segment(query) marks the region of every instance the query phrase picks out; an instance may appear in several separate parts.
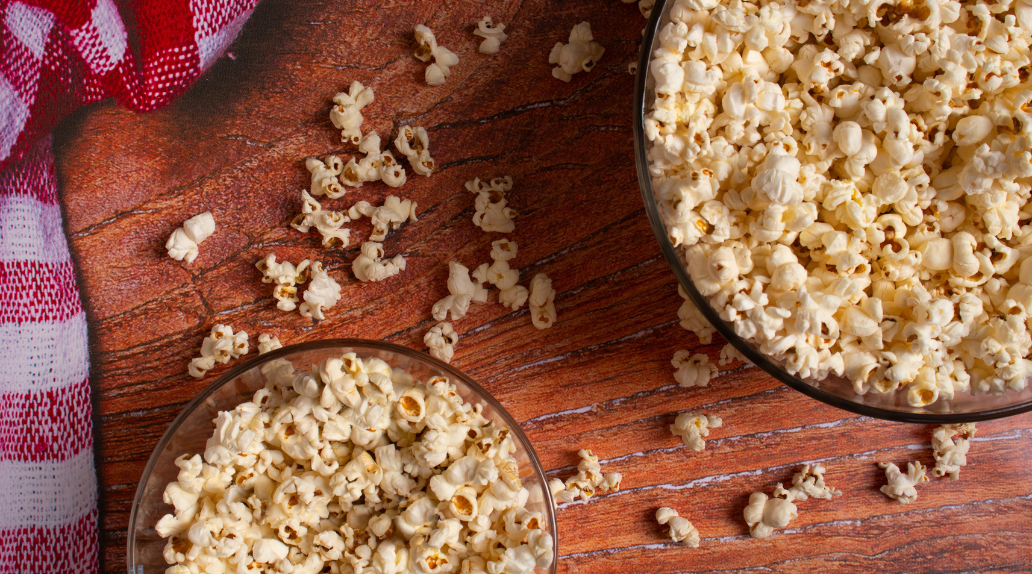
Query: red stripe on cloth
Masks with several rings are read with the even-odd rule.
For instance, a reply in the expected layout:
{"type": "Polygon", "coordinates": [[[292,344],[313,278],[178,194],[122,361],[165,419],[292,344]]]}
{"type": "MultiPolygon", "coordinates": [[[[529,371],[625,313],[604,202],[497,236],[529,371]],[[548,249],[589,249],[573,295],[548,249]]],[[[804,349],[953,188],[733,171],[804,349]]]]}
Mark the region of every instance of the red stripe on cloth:
{"type": "Polygon", "coordinates": [[[0,572],[65,573],[93,573],[98,571],[97,511],[94,510],[68,524],[55,527],[31,527],[5,530],[0,528],[0,572]]]}
{"type": "Polygon", "coordinates": [[[50,137],[45,137],[38,142],[22,159],[9,165],[7,169],[0,171],[0,196],[7,195],[23,195],[33,197],[42,203],[53,205],[58,203],[56,183],[56,172],[50,137]]]}
{"type": "Polygon", "coordinates": [[[28,261],[20,262],[0,262],[0,293],[5,297],[0,302],[0,323],[19,323],[33,321],[64,321],[81,312],[82,307],[71,261],[59,263],[48,263],[28,261]]]}
{"type": "Polygon", "coordinates": [[[0,460],[32,462],[41,460],[58,461],[65,460],[92,446],[92,428],[89,383],[87,379],[78,383],[41,392],[25,393],[0,393],[0,460]]]}

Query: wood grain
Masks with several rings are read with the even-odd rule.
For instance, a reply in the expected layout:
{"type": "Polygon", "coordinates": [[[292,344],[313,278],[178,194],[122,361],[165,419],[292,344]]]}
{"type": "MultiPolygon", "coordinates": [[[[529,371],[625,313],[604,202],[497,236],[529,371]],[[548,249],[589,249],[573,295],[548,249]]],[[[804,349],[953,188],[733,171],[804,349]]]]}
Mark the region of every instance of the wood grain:
{"type": "MultiPolygon", "coordinates": [[[[453,258],[471,267],[486,260],[493,238],[471,225],[473,197],[462,188],[469,178],[508,174],[517,181],[509,203],[519,211],[515,233],[523,278],[547,272],[557,289],[558,324],[546,332],[532,328],[527,311],[482,304],[454,325],[462,335],[453,364],[486,386],[521,421],[551,476],[571,475],[578,447],[590,447],[602,457],[605,470],[624,473],[624,490],[559,509],[561,573],[703,572],[720,570],[952,572],[1028,570],[1032,561],[1032,464],[1025,453],[1032,431],[1032,415],[981,424],[961,481],[936,480],[922,487],[916,503],[901,507],[877,492],[883,479],[875,461],[931,460],[929,428],[868,419],[833,409],[782,386],[756,368],[732,363],[706,389],[677,388],[668,360],[678,348],[697,349],[716,361],[723,340],[704,346],[676,324],[681,300],[643,213],[632,157],[630,61],[636,58],[643,22],[635,5],[612,1],[548,3],[543,0],[351,2],[264,0],[226,57],[175,104],[143,117],[104,103],[87,108],[64,123],[56,139],[66,220],[89,318],[100,487],[103,571],[122,572],[130,501],[151,449],[185,403],[225,368],[198,382],[185,371],[210,325],[220,321],[253,334],[271,332],[287,342],[353,335],[421,348],[432,304],[446,293],[447,262],[453,258]],[[287,226],[299,205],[298,190],[307,186],[304,157],[348,152],[327,120],[331,95],[357,79],[376,90],[376,101],[365,110],[366,125],[388,139],[405,123],[427,127],[439,171],[429,178],[412,175],[400,194],[419,203],[420,219],[389,235],[384,248],[409,259],[402,276],[377,284],[358,284],[349,269],[368,228],[356,223],[352,249],[331,251],[287,226]],[[271,250],[281,259],[318,258],[343,285],[343,299],[321,324],[279,311],[252,264],[271,250]],[[846,492],[840,500],[802,502],[800,519],[769,540],[751,540],[740,515],[750,493],[789,479],[798,463],[817,460],[829,467],[828,481],[846,492]],[[599,67],[567,84],[551,78],[546,54],[584,19],[607,50],[599,67]],[[410,56],[411,29],[427,23],[461,59],[445,85],[430,89],[422,83],[423,65],[410,56]],[[184,218],[212,209],[219,227],[191,266],[170,260],[162,249],[166,237],[184,218]],[[725,422],[702,453],[690,452],[666,430],[678,412],[688,408],[721,415],[725,422]],[[663,504],[680,509],[702,531],[703,547],[693,550],[668,543],[652,515],[663,504]],[[486,13],[507,25],[508,40],[494,58],[477,53],[472,24],[486,13]]],[[[327,206],[341,210],[360,198],[377,203],[396,190],[370,183],[327,206]]]]}

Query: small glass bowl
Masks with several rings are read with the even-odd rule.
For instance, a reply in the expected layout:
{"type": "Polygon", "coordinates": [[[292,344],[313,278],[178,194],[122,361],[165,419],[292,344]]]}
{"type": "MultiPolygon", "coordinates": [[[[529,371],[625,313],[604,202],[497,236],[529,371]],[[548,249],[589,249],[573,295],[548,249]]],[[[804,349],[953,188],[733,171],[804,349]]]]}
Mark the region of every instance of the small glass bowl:
{"type": "MultiPolygon", "coordinates": [[[[213,421],[220,411],[229,410],[252,398],[255,391],[265,387],[265,377],[259,372],[262,365],[278,359],[289,360],[297,370],[307,369],[325,359],[353,352],[360,357],[378,357],[394,368],[401,368],[413,376],[416,381],[424,381],[433,376],[446,376],[466,402],[483,405],[483,416],[509,428],[517,448],[513,455],[517,460],[523,485],[530,493],[526,508],[541,514],[545,523],[542,528],[551,535],[557,549],[558,541],[554,509],[545,474],[530,442],[511,415],[488,392],[467,376],[454,368],[423,353],[394,344],[358,339],[328,339],[288,346],[251,359],[224,374],[189,403],[171,424],[155,448],[145,468],[133,502],[128,531],[127,566],[129,574],[161,574],[168,567],[161,553],[167,540],[158,536],[154,528],[158,520],[174,509],[161,500],[166,484],[176,479],[179,470],[173,461],[182,454],[204,453],[206,441],[214,432],[213,421]]],[[[557,557],[548,569],[536,569],[540,573],[556,574],[557,557]]]]}
{"type": "Polygon", "coordinates": [[[651,55],[658,46],[657,31],[670,21],[669,13],[674,0],[657,0],[643,36],[636,77],[633,122],[635,157],[639,183],[648,218],[664,255],[680,284],[693,303],[720,334],[755,364],[783,383],[811,397],[833,406],[862,415],[895,421],[928,424],[953,424],[1007,417],[1032,410],[1032,384],[1020,392],[1008,391],[999,395],[958,393],[952,401],[941,399],[926,407],[913,407],[908,404],[905,390],[881,394],[873,390],[864,395],[856,394],[850,381],[833,375],[821,381],[800,378],[787,372],[782,366],[737,335],[730,324],[723,320],[696,288],[686,269],[681,250],[676,249],[671,242],[660,214],[657,197],[649,174],[647,152],[652,145],[644,135],[644,117],[655,99],[654,82],[649,73],[651,55]]]}

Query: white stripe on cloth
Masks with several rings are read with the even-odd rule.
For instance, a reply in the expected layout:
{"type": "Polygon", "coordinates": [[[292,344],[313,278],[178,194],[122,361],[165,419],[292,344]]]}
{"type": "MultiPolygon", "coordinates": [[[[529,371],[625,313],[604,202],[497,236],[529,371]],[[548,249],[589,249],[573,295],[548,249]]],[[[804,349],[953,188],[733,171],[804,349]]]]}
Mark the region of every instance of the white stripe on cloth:
{"type": "Polygon", "coordinates": [[[29,104],[23,100],[19,93],[5,75],[0,71],[0,160],[8,157],[14,144],[22,131],[29,116],[29,104]]]}
{"type": "Polygon", "coordinates": [[[0,530],[6,530],[30,527],[55,527],[70,523],[90,512],[96,507],[97,486],[94,471],[92,449],[84,449],[79,454],[60,462],[45,461],[33,462],[0,461],[0,510],[0,530]]]}
{"type": "Polygon", "coordinates": [[[65,321],[49,322],[0,323],[0,393],[19,393],[42,392],[82,382],[88,375],[87,327],[85,313],[81,312],[65,321]]]}
{"type": "Polygon", "coordinates": [[[42,60],[47,40],[54,22],[54,14],[46,9],[29,5],[19,1],[14,1],[8,5],[4,15],[3,21],[12,35],[16,38],[38,59],[42,60]]]}
{"type": "Polygon", "coordinates": [[[28,195],[0,195],[0,262],[18,262],[61,263],[69,260],[70,256],[67,243],[62,226],[62,217],[59,205],[46,204],[28,195]]]}

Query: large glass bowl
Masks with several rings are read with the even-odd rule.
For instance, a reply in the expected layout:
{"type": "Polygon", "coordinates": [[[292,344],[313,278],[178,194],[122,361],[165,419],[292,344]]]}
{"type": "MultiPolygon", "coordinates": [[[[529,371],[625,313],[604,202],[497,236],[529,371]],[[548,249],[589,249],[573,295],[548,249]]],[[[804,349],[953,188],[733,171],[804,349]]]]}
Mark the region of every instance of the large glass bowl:
{"type": "MultiPolygon", "coordinates": [[[[530,442],[510,414],[488,392],[467,376],[450,366],[423,353],[388,343],[356,339],[329,339],[293,345],[255,357],[227,372],[193,399],[171,424],[155,448],[145,468],[133,502],[128,531],[127,566],[129,574],[162,574],[168,566],[161,555],[166,542],[153,530],[158,520],[174,509],[161,500],[167,483],[176,479],[179,470],[173,461],[182,454],[204,453],[206,440],[215,432],[213,421],[220,411],[233,409],[242,402],[251,400],[255,391],[265,386],[265,379],[260,370],[262,365],[278,359],[289,360],[297,370],[307,369],[328,358],[354,352],[360,357],[378,357],[394,368],[401,368],[423,383],[431,376],[446,376],[466,401],[483,405],[483,416],[509,428],[517,446],[514,456],[519,464],[521,482],[531,492],[526,508],[540,513],[544,520],[543,529],[552,535],[556,549],[558,542],[554,509],[545,474],[530,442]]],[[[539,573],[556,574],[557,558],[548,569],[537,569],[539,573]]]]}
{"type": "Polygon", "coordinates": [[[1032,385],[1019,392],[1009,391],[999,395],[958,393],[952,401],[941,399],[925,407],[913,407],[908,404],[905,390],[882,394],[872,390],[864,395],[856,395],[850,381],[833,375],[821,381],[800,378],[787,372],[782,366],[735,334],[732,326],[723,320],[696,288],[686,269],[682,250],[673,247],[661,217],[648,166],[647,151],[652,144],[645,138],[643,121],[655,98],[654,81],[649,72],[650,57],[658,45],[657,31],[670,21],[669,14],[675,0],[657,0],[646,28],[639,57],[635,88],[633,132],[638,179],[648,218],[665,257],[683,289],[698,309],[720,334],[755,364],[783,383],[811,397],[836,407],[859,414],[878,418],[906,422],[940,424],[980,421],[1014,415],[1032,410],[1032,385]]]}

